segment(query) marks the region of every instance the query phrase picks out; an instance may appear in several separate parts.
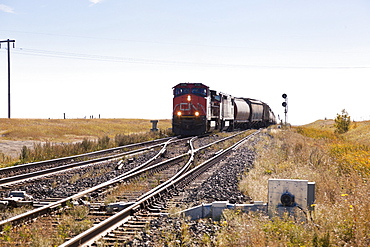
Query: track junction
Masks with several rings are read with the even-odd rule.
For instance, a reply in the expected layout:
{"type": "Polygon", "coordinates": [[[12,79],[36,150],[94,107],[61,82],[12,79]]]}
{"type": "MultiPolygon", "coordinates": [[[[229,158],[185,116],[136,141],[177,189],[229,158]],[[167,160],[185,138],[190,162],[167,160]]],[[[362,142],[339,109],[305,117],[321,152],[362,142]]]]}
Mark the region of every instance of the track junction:
{"type": "MultiPolygon", "coordinates": [[[[239,132],[224,138],[216,135],[202,138],[172,139],[164,139],[158,140],[154,143],[148,143],[137,145],[133,151],[123,151],[128,147],[112,150],[106,153],[121,151],[107,157],[94,158],[88,161],[73,162],[77,157],[71,158],[67,161],[51,161],[69,163],[64,165],[67,171],[59,170],[44,174],[42,170],[30,173],[19,182],[14,181],[3,183],[2,188],[8,190],[20,190],[47,180],[52,183],[41,187],[51,189],[56,181],[61,181],[60,174],[67,174],[70,182],[72,176],[81,177],[81,175],[72,175],[76,170],[85,174],[94,167],[104,174],[112,173],[104,179],[95,179],[95,183],[81,182],[84,186],[79,187],[72,183],[68,186],[73,189],[62,196],[59,194],[45,198],[45,193],[32,193],[39,202],[39,207],[17,216],[3,220],[0,225],[3,230],[6,225],[17,226],[44,218],[39,216],[47,216],[58,215],[61,211],[65,211],[75,203],[89,208],[89,218],[94,224],[90,229],[66,240],[61,246],[92,246],[97,243],[108,246],[112,244],[130,242],[143,228],[150,220],[165,213],[171,203],[171,198],[175,198],[196,180],[200,178],[209,176],[210,171],[234,150],[253,136],[261,132],[247,131],[249,132],[239,132]],[[107,198],[115,196],[112,204],[107,203],[107,198]],[[121,187],[125,188],[117,195],[114,191],[121,187]],[[29,174],[37,174],[34,178],[29,174]],[[109,168],[103,168],[106,164],[109,168]]],[[[61,164],[54,167],[49,169],[60,169],[61,164]]]]}

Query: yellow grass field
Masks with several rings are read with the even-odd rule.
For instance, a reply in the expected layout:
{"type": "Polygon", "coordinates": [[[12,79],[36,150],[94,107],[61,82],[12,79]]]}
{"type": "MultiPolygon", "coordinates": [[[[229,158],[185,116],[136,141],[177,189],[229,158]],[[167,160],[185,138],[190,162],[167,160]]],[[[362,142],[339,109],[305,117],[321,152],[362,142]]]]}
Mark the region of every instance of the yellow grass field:
{"type": "MultiPolygon", "coordinates": [[[[152,125],[150,120],[142,119],[0,119],[0,141],[6,140],[23,141],[27,140],[55,142],[71,142],[83,140],[84,138],[95,139],[104,136],[113,137],[118,134],[127,134],[150,131],[152,125]]],[[[159,120],[158,128],[162,130],[166,130],[171,127],[171,120],[159,120]]]]}
{"type": "MultiPolygon", "coordinates": [[[[118,135],[144,134],[149,132],[152,127],[152,123],[147,119],[0,119],[0,163],[10,163],[19,156],[21,149],[25,146],[31,149],[35,144],[46,143],[72,143],[79,142],[85,139],[92,140],[96,140],[103,137],[108,137],[112,139],[118,135]]],[[[171,127],[171,120],[159,120],[157,128],[164,132],[171,127]]]]}

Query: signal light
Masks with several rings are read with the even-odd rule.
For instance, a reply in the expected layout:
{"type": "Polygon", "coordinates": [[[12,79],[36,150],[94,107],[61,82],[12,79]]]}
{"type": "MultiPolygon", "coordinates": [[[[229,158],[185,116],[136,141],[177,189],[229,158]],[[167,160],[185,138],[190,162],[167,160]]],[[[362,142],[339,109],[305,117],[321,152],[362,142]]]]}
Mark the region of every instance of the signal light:
{"type": "Polygon", "coordinates": [[[177,114],[178,118],[179,117],[182,115],[181,111],[178,111],[177,114]]]}
{"type": "Polygon", "coordinates": [[[282,96],[285,100],[282,104],[283,108],[284,106],[285,120],[285,125],[287,121],[288,105],[288,99],[287,94],[283,93],[285,94],[282,94],[282,96]]]}
{"type": "Polygon", "coordinates": [[[195,114],[196,118],[197,117],[200,115],[198,111],[196,111],[195,114]]]}

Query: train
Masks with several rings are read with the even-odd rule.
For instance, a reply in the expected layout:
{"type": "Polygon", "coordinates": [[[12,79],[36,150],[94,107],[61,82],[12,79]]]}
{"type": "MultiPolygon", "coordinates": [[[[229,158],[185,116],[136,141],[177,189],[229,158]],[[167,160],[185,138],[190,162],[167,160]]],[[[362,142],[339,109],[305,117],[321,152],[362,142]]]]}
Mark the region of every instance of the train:
{"type": "Polygon", "coordinates": [[[228,94],[212,90],[207,86],[201,83],[180,83],[173,87],[173,107],[172,130],[175,135],[185,136],[200,135],[216,130],[225,131],[231,131],[235,129],[246,129],[267,127],[276,124],[276,119],[274,114],[268,104],[256,99],[240,97],[235,97],[228,94]]]}

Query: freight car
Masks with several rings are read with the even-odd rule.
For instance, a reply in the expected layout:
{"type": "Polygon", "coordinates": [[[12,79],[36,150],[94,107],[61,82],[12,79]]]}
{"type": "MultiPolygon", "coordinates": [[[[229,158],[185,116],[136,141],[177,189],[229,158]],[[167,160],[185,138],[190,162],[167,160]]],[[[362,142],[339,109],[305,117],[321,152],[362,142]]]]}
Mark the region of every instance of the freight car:
{"type": "Polygon", "coordinates": [[[270,107],[265,103],[256,99],[236,97],[209,89],[209,87],[201,83],[181,83],[173,87],[173,108],[172,129],[174,134],[186,136],[191,135],[198,135],[206,133],[213,130],[225,130],[244,129],[266,127],[276,123],[275,116],[270,107]]]}

